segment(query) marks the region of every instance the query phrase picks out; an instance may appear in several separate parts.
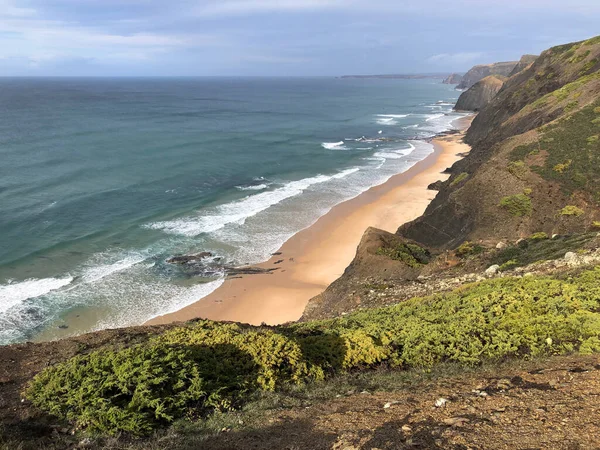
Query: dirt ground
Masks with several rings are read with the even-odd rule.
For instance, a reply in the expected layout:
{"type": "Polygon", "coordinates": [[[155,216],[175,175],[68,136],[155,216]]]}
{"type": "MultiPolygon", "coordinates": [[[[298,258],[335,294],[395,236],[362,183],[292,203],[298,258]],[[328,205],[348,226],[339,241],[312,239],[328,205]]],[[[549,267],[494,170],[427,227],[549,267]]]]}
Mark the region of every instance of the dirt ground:
{"type": "Polygon", "coordinates": [[[336,450],[377,449],[600,449],[600,356],[576,357],[554,358],[538,365],[525,363],[521,368],[500,369],[498,373],[486,372],[439,380],[403,391],[388,393],[350,393],[329,402],[304,408],[278,412],[266,417],[264,428],[256,431],[223,433],[206,441],[204,449],[332,449],[336,450]]]}

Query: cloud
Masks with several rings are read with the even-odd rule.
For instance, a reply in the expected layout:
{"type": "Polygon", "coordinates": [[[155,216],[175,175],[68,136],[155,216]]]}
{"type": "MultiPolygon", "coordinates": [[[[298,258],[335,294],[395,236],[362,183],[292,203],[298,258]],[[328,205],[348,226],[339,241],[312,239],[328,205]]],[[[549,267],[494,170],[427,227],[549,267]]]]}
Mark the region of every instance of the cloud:
{"type": "Polygon", "coordinates": [[[459,53],[446,53],[438,54],[431,56],[427,58],[427,62],[440,65],[451,66],[462,65],[471,62],[475,61],[480,60],[485,57],[485,53],[481,52],[461,52],[459,53]]]}
{"type": "Polygon", "coordinates": [[[319,10],[349,6],[353,1],[333,0],[221,0],[212,2],[195,8],[194,13],[199,16],[211,16],[244,15],[258,13],[284,11],[290,12],[297,11],[304,11],[319,10]]]}

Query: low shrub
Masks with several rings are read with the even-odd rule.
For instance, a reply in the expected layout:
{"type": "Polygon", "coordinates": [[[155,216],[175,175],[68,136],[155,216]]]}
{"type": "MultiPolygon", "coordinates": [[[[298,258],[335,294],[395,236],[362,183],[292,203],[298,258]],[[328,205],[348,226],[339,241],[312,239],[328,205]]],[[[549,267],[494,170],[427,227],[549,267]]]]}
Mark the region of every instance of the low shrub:
{"type": "Polygon", "coordinates": [[[524,179],[529,172],[529,171],[528,167],[526,165],[523,161],[514,161],[509,163],[507,170],[514,176],[520,179],[524,179]]]}
{"type": "Polygon", "coordinates": [[[341,318],[272,327],[255,327],[204,321],[176,328],[146,343],[125,350],[101,351],[77,357],[44,370],[34,378],[24,395],[41,409],[83,427],[106,432],[125,431],[141,435],[181,417],[195,418],[212,409],[232,407],[246,393],[254,389],[272,390],[285,384],[328,377],[341,372],[384,365],[399,368],[421,367],[427,368],[444,361],[476,366],[486,360],[499,360],[509,357],[534,357],[540,355],[600,351],[600,268],[563,280],[541,277],[495,279],[463,287],[453,292],[412,299],[394,306],[357,312],[341,318]]]}
{"type": "Polygon", "coordinates": [[[529,238],[529,240],[534,241],[544,240],[549,239],[549,237],[547,233],[543,232],[533,233],[529,238]]]}
{"type": "Polygon", "coordinates": [[[506,262],[499,267],[499,271],[503,272],[504,271],[510,270],[519,266],[519,264],[518,260],[513,259],[506,262]]]}
{"type": "Polygon", "coordinates": [[[519,217],[530,215],[532,211],[532,204],[531,200],[527,195],[523,194],[514,195],[505,197],[501,200],[499,205],[503,208],[507,210],[511,215],[519,217]]]}
{"type": "Polygon", "coordinates": [[[485,248],[480,245],[476,244],[466,241],[457,248],[455,252],[457,256],[462,257],[466,257],[479,254],[483,252],[485,248]]]}
{"type": "Polygon", "coordinates": [[[431,258],[429,251],[415,244],[406,243],[402,243],[392,247],[380,247],[377,252],[378,255],[385,256],[394,260],[400,261],[411,267],[416,268],[428,264],[431,258]]]}
{"type": "Polygon", "coordinates": [[[576,206],[571,205],[567,205],[560,211],[560,215],[565,216],[572,216],[579,217],[585,214],[585,211],[580,208],[576,206]]]}

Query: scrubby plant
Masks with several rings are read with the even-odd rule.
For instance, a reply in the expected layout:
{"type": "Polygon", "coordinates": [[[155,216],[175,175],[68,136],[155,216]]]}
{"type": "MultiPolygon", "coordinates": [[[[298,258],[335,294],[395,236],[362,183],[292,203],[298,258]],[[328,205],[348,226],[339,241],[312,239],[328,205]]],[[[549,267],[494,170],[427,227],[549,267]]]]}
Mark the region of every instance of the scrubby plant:
{"type": "Polygon", "coordinates": [[[532,204],[531,200],[527,195],[523,194],[518,194],[516,195],[508,196],[501,199],[499,206],[507,210],[511,215],[519,217],[530,215],[532,211],[532,204]]]}
{"type": "Polygon", "coordinates": [[[528,167],[526,165],[523,161],[512,161],[514,162],[510,162],[507,168],[509,172],[510,173],[514,176],[520,179],[526,178],[525,177],[529,171],[528,167]]]}
{"type": "Polygon", "coordinates": [[[460,174],[450,183],[451,188],[452,187],[459,184],[463,181],[466,180],[469,176],[469,174],[465,172],[464,172],[460,174]]]}
{"type": "Polygon", "coordinates": [[[572,351],[593,352],[600,351],[600,267],[567,279],[540,277],[495,279],[467,286],[453,292],[412,299],[394,306],[361,311],[341,318],[272,327],[255,327],[204,321],[175,328],[147,343],[124,350],[104,350],[77,357],[44,370],[29,385],[24,395],[39,408],[82,427],[108,432],[126,431],[141,434],[181,417],[194,418],[213,408],[236,406],[236,400],[253,389],[273,390],[285,384],[326,377],[342,372],[380,366],[403,368],[417,367],[428,368],[445,360],[471,366],[489,360],[567,353],[572,351]]]}
{"type": "Polygon", "coordinates": [[[457,256],[462,257],[466,257],[482,253],[484,250],[483,246],[466,241],[458,247],[455,252],[457,256]]]}
{"type": "Polygon", "coordinates": [[[585,211],[578,207],[573,205],[567,205],[560,211],[560,215],[565,216],[572,216],[579,217],[585,214],[585,211]]]}
{"type": "Polygon", "coordinates": [[[544,240],[549,239],[549,237],[547,233],[543,232],[539,232],[532,234],[529,238],[529,240],[534,241],[544,240]]]}
{"type": "Polygon", "coordinates": [[[518,261],[513,259],[506,262],[499,267],[499,271],[503,272],[504,271],[510,270],[519,266],[519,265],[518,261]]]}
{"type": "Polygon", "coordinates": [[[568,159],[566,162],[558,164],[554,166],[553,170],[558,173],[563,173],[569,169],[572,163],[572,160],[568,159]]]}
{"type": "Polygon", "coordinates": [[[593,229],[598,229],[596,230],[600,229],[600,221],[593,221],[592,226],[593,229]]]}
{"type": "Polygon", "coordinates": [[[429,263],[431,256],[428,250],[415,244],[406,243],[402,243],[392,247],[380,247],[377,251],[377,255],[385,256],[394,260],[400,261],[411,267],[415,268],[429,263]]]}

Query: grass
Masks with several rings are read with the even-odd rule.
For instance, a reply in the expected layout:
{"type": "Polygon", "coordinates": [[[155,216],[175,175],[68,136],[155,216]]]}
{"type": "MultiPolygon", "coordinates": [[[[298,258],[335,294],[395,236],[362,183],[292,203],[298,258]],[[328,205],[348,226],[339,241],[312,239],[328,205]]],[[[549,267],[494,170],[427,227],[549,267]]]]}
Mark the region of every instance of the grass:
{"type": "Polygon", "coordinates": [[[457,248],[455,252],[457,256],[463,258],[475,255],[482,253],[486,249],[480,245],[476,244],[466,241],[457,248]]]}
{"type": "Polygon", "coordinates": [[[465,180],[469,177],[469,174],[465,172],[464,172],[456,176],[456,177],[450,184],[451,187],[455,187],[454,186],[459,184],[465,180]]]}
{"type": "Polygon", "coordinates": [[[72,422],[77,426],[106,433],[128,432],[142,435],[181,419],[196,420],[212,416],[219,411],[243,408],[254,391],[288,391],[308,383],[331,379],[341,374],[384,366],[398,369],[431,368],[441,363],[453,363],[465,366],[473,366],[510,357],[525,358],[579,351],[585,353],[600,351],[600,268],[566,280],[538,277],[497,279],[466,286],[454,292],[410,300],[395,306],[357,312],[341,318],[273,327],[257,327],[202,321],[168,331],[146,343],[120,351],[99,351],[75,358],[47,369],[34,378],[24,395],[40,409],[72,422]]]}

